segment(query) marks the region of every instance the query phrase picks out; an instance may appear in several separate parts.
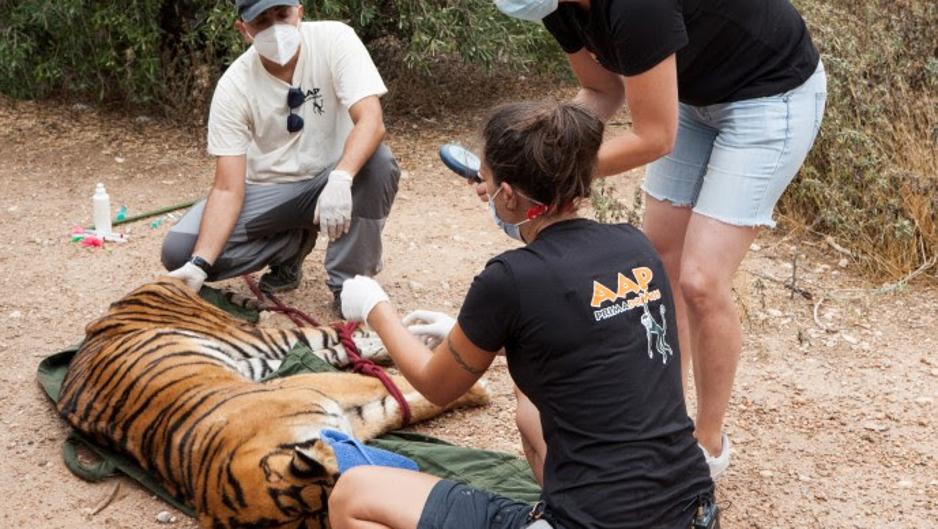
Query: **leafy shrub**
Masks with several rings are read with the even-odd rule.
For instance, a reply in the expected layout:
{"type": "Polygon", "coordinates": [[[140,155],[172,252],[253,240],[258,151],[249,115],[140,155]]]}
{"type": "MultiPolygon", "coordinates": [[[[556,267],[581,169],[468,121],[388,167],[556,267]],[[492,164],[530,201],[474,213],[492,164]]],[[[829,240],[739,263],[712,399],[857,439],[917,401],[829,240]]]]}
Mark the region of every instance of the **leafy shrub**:
{"type": "MultiPolygon", "coordinates": [[[[0,92],[16,98],[81,98],[143,106],[170,114],[204,110],[218,76],[246,47],[234,29],[235,12],[232,1],[190,0],[137,0],[132,2],[65,0],[21,0],[0,3],[0,92]]],[[[536,65],[556,64],[559,54],[540,25],[520,23],[497,13],[489,0],[306,0],[306,18],[341,19],[352,25],[374,53],[385,76],[389,78],[414,72],[427,74],[439,60],[450,58],[487,67],[511,63],[513,67],[529,68],[536,65]]]]}

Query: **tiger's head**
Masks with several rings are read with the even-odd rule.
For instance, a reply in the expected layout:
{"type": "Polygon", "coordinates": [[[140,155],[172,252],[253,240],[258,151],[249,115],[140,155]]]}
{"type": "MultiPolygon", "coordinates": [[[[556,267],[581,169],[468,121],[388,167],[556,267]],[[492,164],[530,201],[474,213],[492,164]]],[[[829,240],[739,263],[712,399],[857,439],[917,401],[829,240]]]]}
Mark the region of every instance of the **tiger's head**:
{"type": "Polygon", "coordinates": [[[200,519],[202,527],[222,528],[249,527],[281,527],[285,528],[328,527],[328,497],[339,475],[339,469],[333,449],[320,439],[314,439],[301,444],[290,446],[280,446],[271,451],[269,447],[258,446],[235,451],[222,471],[228,474],[219,478],[217,493],[206,498],[212,505],[207,509],[198,510],[213,515],[201,514],[200,519]],[[280,513],[276,518],[271,519],[271,513],[280,513]],[[243,487],[242,484],[251,484],[250,488],[243,487]]]}

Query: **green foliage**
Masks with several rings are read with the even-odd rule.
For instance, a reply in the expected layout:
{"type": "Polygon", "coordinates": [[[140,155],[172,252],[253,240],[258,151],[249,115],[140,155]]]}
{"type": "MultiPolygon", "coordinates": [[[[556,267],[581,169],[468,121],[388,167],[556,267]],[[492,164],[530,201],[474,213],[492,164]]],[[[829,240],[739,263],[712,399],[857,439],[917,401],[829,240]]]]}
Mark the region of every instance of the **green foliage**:
{"type": "Polygon", "coordinates": [[[643,193],[640,187],[636,186],[633,190],[631,198],[631,204],[627,204],[619,197],[617,188],[611,179],[600,179],[593,182],[590,198],[590,201],[595,219],[599,222],[607,223],[614,222],[627,222],[638,227],[641,223],[641,213],[643,205],[643,193]]]}
{"type": "Polygon", "coordinates": [[[536,64],[551,66],[557,64],[561,55],[556,44],[547,32],[538,24],[525,23],[505,16],[497,11],[490,0],[446,0],[433,2],[417,0],[397,0],[400,15],[397,22],[408,37],[408,64],[426,68],[431,58],[445,56],[457,56],[465,61],[489,65],[511,65],[528,69],[536,64]]]}
{"type": "Polygon", "coordinates": [[[896,278],[938,259],[938,77],[938,22],[938,5],[934,2],[903,0],[795,0],[811,27],[815,42],[821,50],[828,77],[828,103],[821,133],[801,174],[783,200],[782,211],[790,217],[814,225],[815,230],[832,235],[864,256],[860,262],[872,271],[896,278]]]}
{"type": "MultiPolygon", "coordinates": [[[[142,105],[172,113],[202,108],[210,96],[214,81],[246,47],[233,27],[235,12],[232,1],[190,0],[138,0],[124,3],[113,0],[23,0],[0,3],[0,92],[18,98],[42,98],[59,96],[142,105]]],[[[504,65],[525,68],[559,63],[560,54],[539,24],[523,24],[497,13],[490,0],[308,0],[304,2],[307,19],[338,19],[351,24],[379,59],[389,56],[384,49],[390,44],[404,56],[394,58],[391,65],[378,64],[386,78],[402,74],[387,68],[404,68],[428,72],[439,59],[452,58],[489,67],[504,65]]]]}
{"type": "Polygon", "coordinates": [[[0,91],[17,98],[44,98],[52,96],[79,97],[123,101],[130,104],[184,106],[177,98],[185,99],[186,93],[176,93],[182,81],[177,75],[189,81],[186,89],[194,86],[194,71],[215,56],[225,57],[240,51],[240,44],[231,33],[230,5],[225,2],[167,2],[148,0],[130,2],[63,0],[25,0],[0,6],[0,91]]]}

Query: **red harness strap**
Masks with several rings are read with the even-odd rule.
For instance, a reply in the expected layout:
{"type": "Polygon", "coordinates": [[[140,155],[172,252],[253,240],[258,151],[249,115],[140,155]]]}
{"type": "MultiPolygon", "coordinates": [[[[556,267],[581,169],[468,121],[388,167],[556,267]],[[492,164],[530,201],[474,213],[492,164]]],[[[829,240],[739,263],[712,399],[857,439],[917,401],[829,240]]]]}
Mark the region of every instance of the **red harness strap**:
{"type": "Polygon", "coordinates": [[[262,310],[267,310],[284,313],[298,327],[302,327],[308,325],[315,327],[321,326],[320,323],[313,318],[299,310],[286,305],[278,298],[272,294],[266,294],[261,291],[256,283],[249,274],[244,274],[242,277],[250,290],[255,296],[259,302],[263,303],[265,298],[270,300],[274,306],[262,306],[262,310]]]}
{"type": "MultiPolygon", "coordinates": [[[[384,385],[390,394],[398,403],[401,409],[403,426],[409,426],[411,419],[411,410],[403,394],[383,369],[372,361],[361,356],[351,334],[357,329],[359,324],[355,322],[335,322],[330,325],[337,333],[339,340],[347,354],[352,371],[361,374],[378,378],[384,385]]],[[[284,313],[298,327],[308,326],[321,327],[320,323],[310,316],[300,310],[286,305],[274,295],[263,293],[249,274],[244,274],[242,277],[250,290],[261,303],[268,298],[274,306],[264,306],[263,309],[284,313]]]]}
{"type": "Polygon", "coordinates": [[[411,411],[404,395],[382,368],[369,359],[361,358],[351,334],[358,328],[357,322],[337,322],[332,325],[338,333],[339,338],[345,349],[351,365],[352,371],[377,378],[381,381],[394,399],[398,402],[401,409],[403,426],[408,426],[411,421],[411,411]]]}

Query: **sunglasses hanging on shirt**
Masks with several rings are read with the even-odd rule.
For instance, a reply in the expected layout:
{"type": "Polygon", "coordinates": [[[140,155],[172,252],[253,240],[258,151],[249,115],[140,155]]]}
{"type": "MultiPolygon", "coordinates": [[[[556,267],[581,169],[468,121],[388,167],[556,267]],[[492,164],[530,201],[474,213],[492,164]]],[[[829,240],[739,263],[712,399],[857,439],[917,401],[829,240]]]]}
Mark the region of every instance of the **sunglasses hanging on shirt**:
{"type": "Polygon", "coordinates": [[[287,102],[290,112],[287,119],[287,130],[291,133],[297,132],[303,129],[304,121],[302,117],[293,111],[305,103],[305,95],[301,87],[291,87],[287,94],[287,102]]]}

